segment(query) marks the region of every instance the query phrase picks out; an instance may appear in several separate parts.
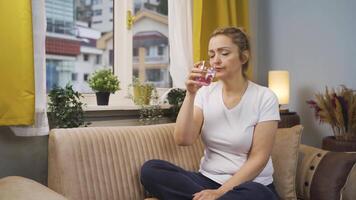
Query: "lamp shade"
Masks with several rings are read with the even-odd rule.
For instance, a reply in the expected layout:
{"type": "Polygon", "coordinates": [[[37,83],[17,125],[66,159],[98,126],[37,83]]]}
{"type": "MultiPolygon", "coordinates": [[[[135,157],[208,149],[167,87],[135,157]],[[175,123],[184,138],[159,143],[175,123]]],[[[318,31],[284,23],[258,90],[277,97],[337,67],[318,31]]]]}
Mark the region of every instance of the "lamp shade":
{"type": "Polygon", "coordinates": [[[289,76],[289,72],[287,71],[269,71],[268,78],[268,87],[276,94],[278,98],[279,104],[289,104],[290,85],[289,76]]]}

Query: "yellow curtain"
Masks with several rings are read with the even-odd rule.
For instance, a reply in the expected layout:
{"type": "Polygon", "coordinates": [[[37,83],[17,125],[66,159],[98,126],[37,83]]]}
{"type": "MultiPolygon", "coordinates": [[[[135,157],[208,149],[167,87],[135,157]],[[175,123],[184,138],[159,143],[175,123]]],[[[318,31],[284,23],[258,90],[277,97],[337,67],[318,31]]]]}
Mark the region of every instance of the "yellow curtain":
{"type": "Polygon", "coordinates": [[[0,125],[31,125],[34,121],[35,98],[34,91],[34,65],[32,35],[32,25],[31,2],[30,0],[19,0],[14,1],[6,0],[2,0],[0,3],[0,25],[1,29],[0,34],[0,125]]]}
{"type": "MultiPolygon", "coordinates": [[[[194,60],[195,62],[200,60],[207,59],[208,42],[209,36],[217,27],[230,26],[236,26],[243,27],[249,33],[249,16],[248,0],[194,0],[193,7],[193,44],[194,60]]],[[[252,79],[252,66],[250,65],[247,72],[248,77],[252,79]]]]}

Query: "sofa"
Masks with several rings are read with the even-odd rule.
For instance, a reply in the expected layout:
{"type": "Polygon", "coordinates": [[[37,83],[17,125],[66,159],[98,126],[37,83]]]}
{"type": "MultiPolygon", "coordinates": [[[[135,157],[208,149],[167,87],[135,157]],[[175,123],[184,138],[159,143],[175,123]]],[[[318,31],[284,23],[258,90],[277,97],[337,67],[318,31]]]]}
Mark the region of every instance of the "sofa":
{"type": "MultiPolygon", "coordinates": [[[[19,190],[29,194],[42,194],[43,198],[32,198],[38,200],[64,199],[75,200],[140,200],[150,197],[141,185],[139,180],[140,166],[149,159],[162,159],[167,160],[189,170],[197,170],[200,159],[203,153],[204,147],[200,139],[192,146],[182,147],[175,144],[172,136],[175,124],[160,124],[162,125],[139,126],[101,127],[94,127],[67,129],[52,129],[49,138],[48,188],[33,181],[22,189],[18,187],[22,182],[29,182],[26,178],[12,177],[0,179],[0,199],[13,200],[31,199],[31,195],[24,198],[20,196],[13,198],[11,191],[15,194],[19,190]],[[17,188],[7,192],[10,188],[17,188]]],[[[325,200],[334,199],[352,200],[356,199],[355,187],[356,183],[356,153],[339,153],[326,151],[306,145],[300,145],[302,127],[298,125],[291,128],[282,128],[278,129],[272,155],[272,159],[275,170],[274,177],[274,182],[281,199],[325,200]]]]}

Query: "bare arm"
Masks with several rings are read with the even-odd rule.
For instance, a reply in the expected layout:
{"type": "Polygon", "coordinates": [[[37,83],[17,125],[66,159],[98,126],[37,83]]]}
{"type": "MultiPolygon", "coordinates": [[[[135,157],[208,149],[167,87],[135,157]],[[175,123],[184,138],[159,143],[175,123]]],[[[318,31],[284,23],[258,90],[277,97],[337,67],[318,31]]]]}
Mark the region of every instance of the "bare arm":
{"type": "Polygon", "coordinates": [[[174,133],[174,138],[176,143],[180,145],[189,145],[193,144],[198,137],[200,133],[200,129],[202,125],[203,121],[203,114],[201,109],[195,106],[194,107],[194,102],[197,91],[201,88],[200,82],[195,81],[195,78],[201,76],[201,70],[197,68],[199,66],[200,62],[196,63],[192,69],[187,81],[186,82],[186,86],[187,90],[186,95],[176,120],[176,125],[174,133]]]}
{"type": "Polygon", "coordinates": [[[252,180],[259,175],[266,165],[269,159],[272,149],[274,142],[275,134],[277,130],[278,125],[278,121],[265,121],[257,124],[255,128],[252,145],[249,155],[246,162],[244,164],[234,175],[219,188],[216,190],[204,190],[200,192],[195,194],[193,200],[213,199],[217,199],[225,193],[244,182],[252,180]]]}
{"type": "Polygon", "coordinates": [[[174,133],[174,138],[176,143],[180,145],[189,145],[193,144],[198,137],[200,133],[200,129],[202,125],[203,121],[203,117],[202,110],[194,105],[195,94],[191,94],[187,93],[177,118],[176,123],[176,127],[174,133]]]}

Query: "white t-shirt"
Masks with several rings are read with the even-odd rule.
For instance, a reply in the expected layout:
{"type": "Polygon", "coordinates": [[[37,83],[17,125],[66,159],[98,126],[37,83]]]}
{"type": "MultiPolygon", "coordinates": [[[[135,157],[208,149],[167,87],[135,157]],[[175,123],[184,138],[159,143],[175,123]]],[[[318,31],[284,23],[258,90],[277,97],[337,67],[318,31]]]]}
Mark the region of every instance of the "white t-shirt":
{"type": "MultiPolygon", "coordinates": [[[[195,106],[201,108],[203,112],[204,120],[202,128],[202,138],[205,145],[204,155],[201,160],[199,172],[218,183],[222,184],[234,175],[246,161],[251,147],[255,125],[261,121],[280,120],[278,99],[274,93],[269,89],[249,81],[248,86],[240,101],[235,107],[228,109],[223,102],[222,88],[223,84],[219,81],[198,90],[195,100],[195,106]]],[[[273,182],[272,173],[273,175],[273,167],[271,157],[263,170],[253,181],[266,185],[273,182]]]]}

